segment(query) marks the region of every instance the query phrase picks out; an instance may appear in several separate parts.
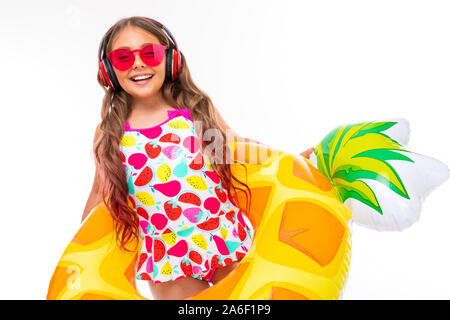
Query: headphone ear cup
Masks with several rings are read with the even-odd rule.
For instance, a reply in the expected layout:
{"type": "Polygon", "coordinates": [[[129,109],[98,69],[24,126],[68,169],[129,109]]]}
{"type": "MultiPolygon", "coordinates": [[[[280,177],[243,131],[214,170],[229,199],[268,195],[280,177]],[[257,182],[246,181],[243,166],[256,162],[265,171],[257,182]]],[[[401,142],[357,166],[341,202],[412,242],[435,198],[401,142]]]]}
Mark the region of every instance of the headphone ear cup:
{"type": "Polygon", "coordinates": [[[179,57],[178,52],[179,51],[174,50],[174,62],[177,67],[176,70],[176,77],[178,77],[181,73],[182,69],[181,60],[181,54],[179,57]],[[176,62],[179,61],[179,63],[176,62]]]}
{"type": "Polygon", "coordinates": [[[105,80],[105,76],[103,72],[104,67],[103,64],[102,60],[99,64],[98,73],[99,79],[100,77],[101,82],[104,87],[108,87],[109,86],[106,79],[105,80]]]}
{"type": "Polygon", "coordinates": [[[114,90],[113,84],[110,79],[107,72],[107,68],[105,64],[104,65],[104,60],[101,60],[99,64],[99,69],[98,73],[103,86],[106,88],[113,88],[114,90]]]}
{"type": "Polygon", "coordinates": [[[165,76],[166,80],[170,82],[174,80],[173,67],[173,50],[171,47],[166,53],[166,74],[165,76]]]}
{"type": "Polygon", "coordinates": [[[122,89],[119,82],[118,81],[114,71],[111,63],[107,57],[105,57],[102,61],[108,78],[112,88],[114,91],[118,91],[122,90],[122,89]]]}

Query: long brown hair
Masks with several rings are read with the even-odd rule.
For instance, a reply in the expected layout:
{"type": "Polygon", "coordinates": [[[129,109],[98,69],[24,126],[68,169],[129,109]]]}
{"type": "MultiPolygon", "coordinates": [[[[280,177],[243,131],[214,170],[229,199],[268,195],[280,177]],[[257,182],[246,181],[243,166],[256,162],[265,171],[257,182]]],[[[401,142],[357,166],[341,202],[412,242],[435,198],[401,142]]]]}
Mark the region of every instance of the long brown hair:
{"type": "MultiPolygon", "coordinates": [[[[98,171],[103,202],[108,209],[114,221],[116,237],[120,247],[127,251],[125,246],[130,240],[132,236],[138,238],[139,225],[136,213],[128,203],[129,199],[128,186],[119,148],[124,131],[124,124],[131,111],[131,96],[123,90],[115,92],[110,88],[106,89],[102,84],[97,73],[97,81],[105,92],[101,110],[100,135],[94,143],[94,159],[98,171]],[[119,240],[119,233],[123,234],[119,240]]],[[[223,141],[227,141],[226,131],[221,126],[215,108],[208,95],[197,87],[192,79],[183,53],[180,51],[182,71],[175,81],[164,81],[161,88],[164,99],[172,106],[189,109],[197,134],[201,141],[201,152],[211,150],[210,154],[205,152],[214,170],[220,177],[224,188],[233,204],[238,205],[231,191],[244,190],[233,185],[232,179],[245,186],[252,197],[248,185],[237,179],[231,172],[230,165],[231,161],[230,150],[226,143],[221,143],[218,149],[216,138],[214,140],[216,146],[212,148],[206,144],[203,138],[205,131],[212,129],[220,133],[223,141]]],[[[105,35],[103,46],[106,53],[111,50],[112,43],[116,36],[128,25],[136,26],[155,35],[163,45],[172,47],[167,36],[155,22],[144,17],[133,16],[127,18],[123,18],[116,22],[105,35]]],[[[247,204],[246,209],[242,209],[243,213],[248,213],[250,200],[246,192],[247,204]]]]}

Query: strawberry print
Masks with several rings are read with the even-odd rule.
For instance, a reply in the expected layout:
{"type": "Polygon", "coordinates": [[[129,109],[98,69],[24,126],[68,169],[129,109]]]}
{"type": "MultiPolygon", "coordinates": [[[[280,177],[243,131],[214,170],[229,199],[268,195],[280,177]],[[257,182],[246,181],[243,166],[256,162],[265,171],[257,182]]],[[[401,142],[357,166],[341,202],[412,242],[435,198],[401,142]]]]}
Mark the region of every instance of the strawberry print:
{"type": "Polygon", "coordinates": [[[214,190],[217,197],[220,201],[220,202],[225,203],[227,200],[227,195],[225,191],[223,190],[221,186],[216,186],[214,190]]]}
{"type": "Polygon", "coordinates": [[[183,215],[192,223],[196,223],[200,222],[203,216],[204,216],[204,212],[200,209],[202,208],[195,207],[191,207],[193,208],[188,208],[183,211],[183,215]]]}
{"type": "Polygon", "coordinates": [[[243,241],[244,241],[247,236],[247,233],[244,228],[239,222],[238,225],[238,235],[240,240],[243,241]]]}
{"type": "Polygon", "coordinates": [[[150,159],[154,159],[158,157],[162,151],[161,146],[154,142],[150,142],[146,143],[144,148],[147,155],[150,159]]]}
{"type": "Polygon", "coordinates": [[[216,254],[212,257],[211,262],[211,268],[218,268],[223,266],[223,262],[220,256],[216,254]]]}
{"type": "Polygon", "coordinates": [[[227,220],[231,222],[232,223],[233,223],[237,220],[235,218],[235,214],[234,210],[231,210],[225,214],[227,220]]]}
{"type": "Polygon", "coordinates": [[[176,159],[179,155],[180,154],[182,149],[179,146],[175,145],[169,145],[171,146],[164,147],[162,151],[163,154],[169,159],[176,159]]]}
{"type": "Polygon", "coordinates": [[[181,269],[186,276],[191,276],[193,273],[193,269],[192,264],[188,259],[184,258],[181,263],[180,268],[181,266],[181,269]]]}
{"type": "Polygon", "coordinates": [[[168,218],[173,221],[177,220],[180,216],[182,212],[182,207],[172,200],[169,200],[164,203],[164,210],[168,218]]]}
{"type": "Polygon", "coordinates": [[[136,279],[151,281],[158,283],[188,277],[207,280],[214,268],[223,267],[243,258],[250,247],[252,239],[251,226],[250,222],[232,202],[222,187],[220,177],[200,149],[200,142],[194,128],[189,109],[168,110],[169,119],[154,127],[142,129],[133,129],[125,121],[125,130],[120,145],[120,158],[123,164],[128,186],[128,197],[139,221],[139,231],[141,244],[138,260],[136,264],[136,279]]]}

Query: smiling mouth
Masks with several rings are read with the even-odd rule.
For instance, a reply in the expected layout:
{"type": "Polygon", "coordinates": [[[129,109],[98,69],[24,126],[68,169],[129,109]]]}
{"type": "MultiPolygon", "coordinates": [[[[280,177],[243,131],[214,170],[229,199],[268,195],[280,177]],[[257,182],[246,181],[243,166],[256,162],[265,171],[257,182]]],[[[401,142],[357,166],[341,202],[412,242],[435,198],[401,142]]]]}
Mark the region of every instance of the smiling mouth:
{"type": "Polygon", "coordinates": [[[143,83],[148,81],[152,79],[153,77],[153,75],[148,75],[150,76],[142,77],[136,77],[136,79],[130,78],[131,81],[137,83],[143,83]]]}

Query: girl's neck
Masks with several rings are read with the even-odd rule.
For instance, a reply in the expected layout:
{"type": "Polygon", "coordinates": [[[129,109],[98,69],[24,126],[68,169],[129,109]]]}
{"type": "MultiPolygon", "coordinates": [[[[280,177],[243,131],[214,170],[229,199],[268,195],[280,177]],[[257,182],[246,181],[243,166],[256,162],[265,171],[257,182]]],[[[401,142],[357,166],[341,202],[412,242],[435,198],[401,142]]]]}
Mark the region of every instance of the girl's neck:
{"type": "Polygon", "coordinates": [[[149,114],[163,110],[167,109],[167,108],[171,107],[160,94],[154,96],[142,99],[133,97],[131,105],[132,112],[136,114],[149,114]]]}

